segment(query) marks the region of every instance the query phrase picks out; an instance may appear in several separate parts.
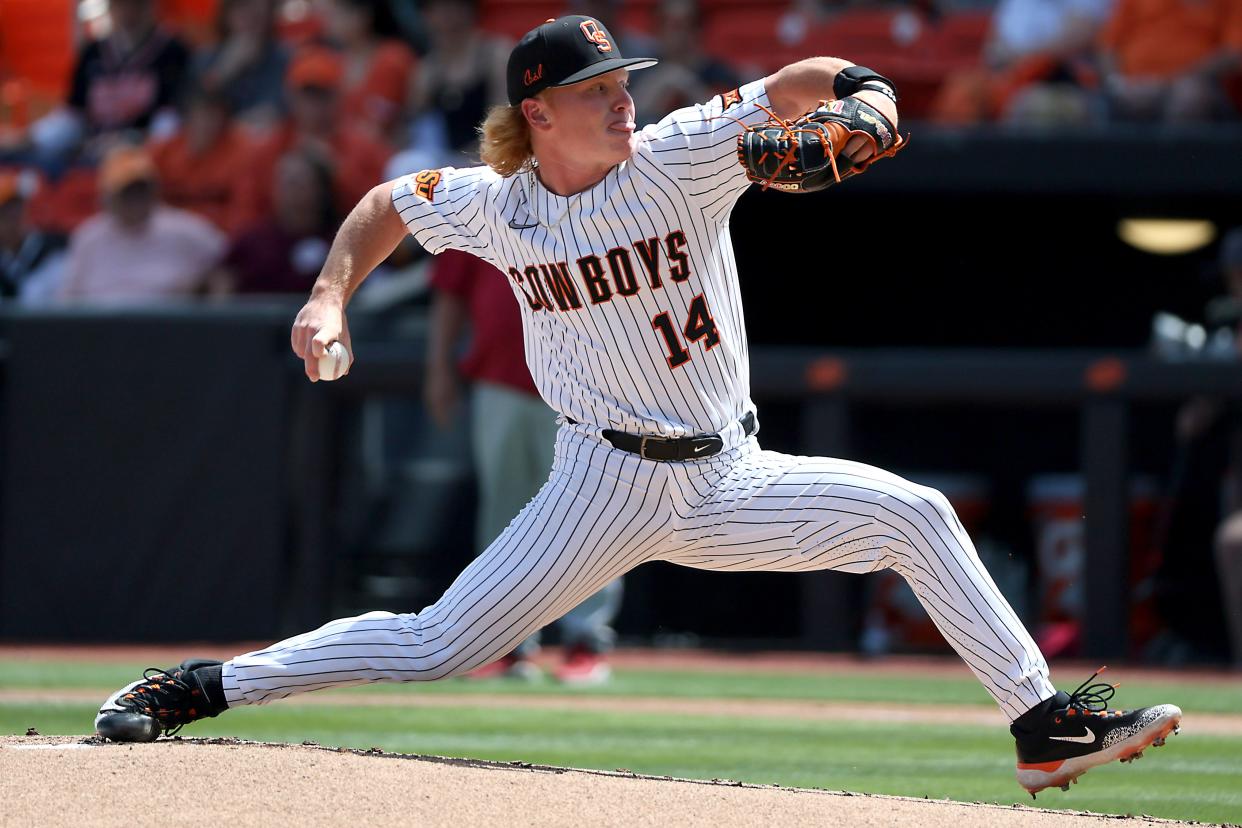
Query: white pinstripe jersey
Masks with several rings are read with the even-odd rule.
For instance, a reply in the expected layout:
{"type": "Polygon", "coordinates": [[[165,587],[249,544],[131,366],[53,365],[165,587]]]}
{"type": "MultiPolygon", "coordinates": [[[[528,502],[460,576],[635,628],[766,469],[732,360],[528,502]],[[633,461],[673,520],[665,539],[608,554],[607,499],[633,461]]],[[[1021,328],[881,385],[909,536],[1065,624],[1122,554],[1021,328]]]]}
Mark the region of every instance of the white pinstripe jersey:
{"type": "Polygon", "coordinates": [[[749,183],[735,155],[739,125],[724,114],[751,125],[769,117],[757,104],[769,106],[762,80],[702,104],[675,111],[639,134],[635,153],[592,188],[568,198],[551,193],[530,173],[503,178],[486,167],[424,171],[402,178],[393,189],[394,204],[412,234],[432,254],[454,247],[481,257],[505,273],[522,309],[526,360],[542,397],[556,412],[582,423],[630,432],[674,437],[721,431],[750,408],[748,351],[737,273],[728,224],[733,205],[749,183]]]}

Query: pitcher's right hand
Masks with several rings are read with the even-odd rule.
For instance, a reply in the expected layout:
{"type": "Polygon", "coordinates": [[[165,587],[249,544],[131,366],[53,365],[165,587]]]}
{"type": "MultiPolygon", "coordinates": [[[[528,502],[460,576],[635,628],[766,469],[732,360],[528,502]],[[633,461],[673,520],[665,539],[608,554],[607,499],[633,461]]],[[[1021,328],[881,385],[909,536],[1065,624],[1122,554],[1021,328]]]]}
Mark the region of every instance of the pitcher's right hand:
{"type": "Polygon", "coordinates": [[[353,350],[344,309],[340,303],[329,298],[313,296],[296,316],[291,335],[291,346],[295,354],[303,360],[306,376],[313,382],[320,380],[318,362],[332,342],[340,340],[351,355],[353,350]]]}

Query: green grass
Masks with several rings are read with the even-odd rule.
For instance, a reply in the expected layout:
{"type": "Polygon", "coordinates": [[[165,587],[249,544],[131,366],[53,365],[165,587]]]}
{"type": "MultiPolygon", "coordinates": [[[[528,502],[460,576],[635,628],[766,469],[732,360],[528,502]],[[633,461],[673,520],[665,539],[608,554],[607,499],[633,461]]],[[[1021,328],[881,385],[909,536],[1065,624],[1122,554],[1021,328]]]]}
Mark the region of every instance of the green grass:
{"type": "MultiPolygon", "coordinates": [[[[307,739],[329,745],[604,769],[626,768],[641,773],[703,779],[724,778],[750,782],[1003,803],[1031,802],[1013,780],[1013,743],[1002,728],[865,722],[853,723],[763,717],[678,715],[526,709],[497,705],[442,708],[277,705],[239,709],[220,719],[196,723],[185,735],[221,735],[296,743],[307,739]]],[[[1067,794],[1052,790],[1040,795],[1037,806],[1219,822],[1242,822],[1242,737],[1220,736],[1194,730],[1192,717],[1185,732],[1132,766],[1112,765],[1094,770],[1067,794]]],[[[988,703],[972,681],[881,676],[811,676],[625,671],[608,687],[588,692],[595,695],[842,700],[860,699],[952,703],[988,703]]],[[[133,679],[133,666],[4,662],[0,664],[0,687],[110,687],[133,679]]],[[[1192,712],[1242,712],[1237,685],[1152,682],[1122,688],[1128,706],[1170,699],[1192,712]]],[[[88,733],[94,708],[91,704],[0,704],[0,733],[22,733],[32,725],[45,734],[88,733]]],[[[416,686],[375,686],[342,693],[508,693],[519,695],[565,692],[555,685],[514,686],[506,683],[452,681],[416,686]]]]}
{"type": "MultiPolygon", "coordinates": [[[[573,691],[579,695],[679,698],[758,699],[993,705],[991,698],[963,667],[963,678],[913,677],[878,674],[869,675],[793,674],[782,672],[684,672],[653,670],[619,671],[606,686],[573,691]]],[[[136,679],[147,665],[138,663],[30,661],[0,661],[0,688],[112,688],[136,679]]],[[[1124,681],[1116,701],[1129,708],[1171,701],[1199,713],[1242,713],[1242,682],[1128,681],[1123,676],[1105,676],[1124,681]]],[[[409,685],[375,685],[336,692],[385,693],[473,694],[560,695],[566,690],[554,682],[527,684],[450,680],[419,685],[414,691],[409,685]]],[[[1064,688],[1071,689],[1088,675],[1053,675],[1064,688]]]]}

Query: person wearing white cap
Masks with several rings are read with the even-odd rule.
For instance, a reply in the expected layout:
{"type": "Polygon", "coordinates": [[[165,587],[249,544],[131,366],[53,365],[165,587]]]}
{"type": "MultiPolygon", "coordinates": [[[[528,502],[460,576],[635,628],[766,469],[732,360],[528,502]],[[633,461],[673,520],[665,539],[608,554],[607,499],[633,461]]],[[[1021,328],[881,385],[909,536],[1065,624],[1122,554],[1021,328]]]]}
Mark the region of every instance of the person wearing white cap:
{"type": "Polygon", "coordinates": [[[101,164],[98,179],[104,209],[77,228],[71,237],[67,270],[58,295],[62,301],[77,303],[131,304],[194,295],[205,290],[208,273],[218,264],[228,246],[226,236],[206,220],[192,213],[168,206],[160,202],[157,169],[149,153],[141,147],[120,145],[110,151],[101,164]]]}

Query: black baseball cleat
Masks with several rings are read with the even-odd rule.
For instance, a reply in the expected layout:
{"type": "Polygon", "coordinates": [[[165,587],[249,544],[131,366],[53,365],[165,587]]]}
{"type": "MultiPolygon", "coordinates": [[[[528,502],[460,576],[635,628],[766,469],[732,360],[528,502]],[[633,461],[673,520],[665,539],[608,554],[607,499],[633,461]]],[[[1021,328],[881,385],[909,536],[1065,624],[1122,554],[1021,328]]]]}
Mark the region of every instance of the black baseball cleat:
{"type": "Polygon", "coordinates": [[[220,679],[221,662],[203,659],[191,659],[170,670],[147,668],[142,678],[113,693],[101,706],[95,721],[95,729],[99,735],[114,741],[137,742],[152,742],[162,734],[173,735],[189,722],[217,715],[227,708],[220,679]]]}
{"type": "Polygon", "coordinates": [[[1107,703],[1116,690],[1114,685],[1089,683],[1106,668],[1102,668],[1072,693],[1061,692],[1021,718],[1011,726],[1017,749],[1017,781],[1033,796],[1046,788],[1057,787],[1065,790],[1090,768],[1116,760],[1128,762],[1141,757],[1148,746],[1162,746],[1170,733],[1179,733],[1182,711],[1176,705],[1166,704],[1132,710],[1108,710],[1107,703]]]}

